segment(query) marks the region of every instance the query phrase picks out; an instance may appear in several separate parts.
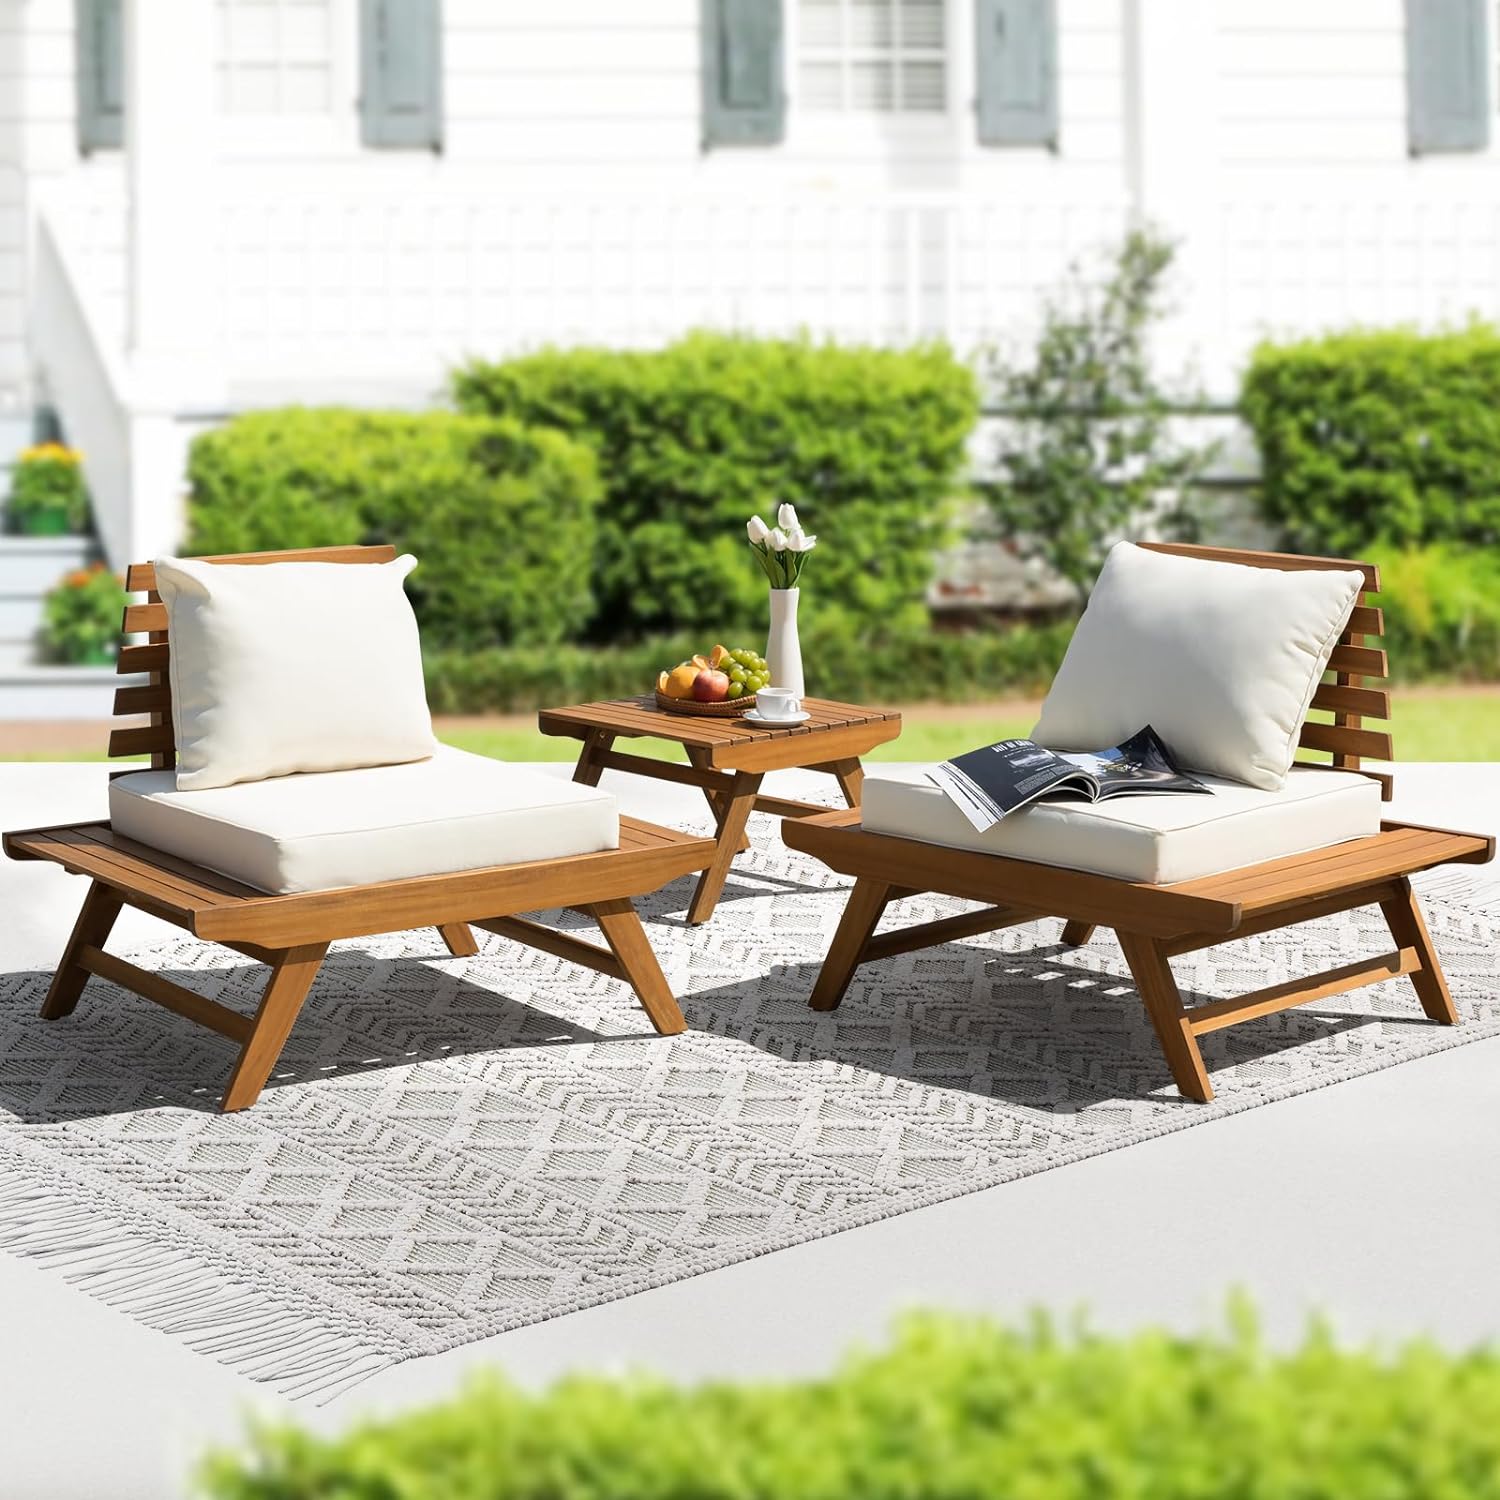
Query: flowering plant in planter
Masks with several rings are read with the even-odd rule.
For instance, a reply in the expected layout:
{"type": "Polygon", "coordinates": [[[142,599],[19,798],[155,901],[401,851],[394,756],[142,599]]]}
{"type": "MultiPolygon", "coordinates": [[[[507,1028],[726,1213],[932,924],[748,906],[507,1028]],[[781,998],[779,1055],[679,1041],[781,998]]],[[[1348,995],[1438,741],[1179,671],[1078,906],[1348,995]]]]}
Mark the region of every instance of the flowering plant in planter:
{"type": "Polygon", "coordinates": [[[42,637],[45,651],[52,660],[75,665],[111,665],[118,651],[122,612],[127,601],[122,580],[99,561],[90,567],[67,573],[45,598],[42,637]]]}
{"type": "Polygon", "coordinates": [[[89,513],[88,495],[81,469],[82,456],[77,450],[56,442],[46,442],[29,447],[20,454],[15,465],[7,509],[14,528],[26,535],[53,536],[86,531],[89,513]]]}
{"type": "Polygon", "coordinates": [[[779,508],[776,528],[769,528],[757,514],[747,524],[747,533],[751,547],[756,553],[773,589],[796,588],[807,555],[816,544],[817,537],[804,532],[798,521],[794,505],[784,502],[779,508]]]}

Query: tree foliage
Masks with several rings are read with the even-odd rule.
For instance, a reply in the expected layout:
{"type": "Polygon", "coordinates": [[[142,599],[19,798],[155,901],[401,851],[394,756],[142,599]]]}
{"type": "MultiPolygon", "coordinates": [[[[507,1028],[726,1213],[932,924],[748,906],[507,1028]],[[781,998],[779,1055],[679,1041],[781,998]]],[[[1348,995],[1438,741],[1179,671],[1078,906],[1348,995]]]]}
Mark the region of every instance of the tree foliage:
{"type": "Polygon", "coordinates": [[[1061,286],[1043,302],[1040,333],[1033,348],[1020,357],[991,356],[991,394],[1005,413],[993,482],[982,488],[1007,535],[1025,554],[1039,558],[1086,594],[1110,546],[1119,539],[1137,539],[1151,528],[1178,535],[1191,532],[1191,518],[1182,501],[1213,451],[1180,444],[1170,429],[1171,401],[1151,366],[1150,333],[1165,313],[1164,281],[1174,255],[1171,243],[1150,232],[1138,230],[1125,238],[1100,281],[1075,262],[1061,286]]]}

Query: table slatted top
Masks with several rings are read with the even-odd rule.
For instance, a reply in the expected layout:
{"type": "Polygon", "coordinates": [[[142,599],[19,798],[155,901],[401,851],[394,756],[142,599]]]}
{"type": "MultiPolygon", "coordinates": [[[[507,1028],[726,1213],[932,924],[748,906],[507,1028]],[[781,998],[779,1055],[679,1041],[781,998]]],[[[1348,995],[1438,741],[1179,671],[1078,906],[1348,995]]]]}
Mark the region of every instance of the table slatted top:
{"type": "Polygon", "coordinates": [[[582,739],[601,729],[619,737],[657,737],[695,748],[714,749],[763,742],[801,738],[858,726],[901,722],[899,712],[822,699],[804,698],[804,708],[811,716],[801,724],[773,727],[744,720],[672,713],[656,707],[654,695],[643,696],[544,710],[538,716],[539,729],[544,734],[582,739]]]}

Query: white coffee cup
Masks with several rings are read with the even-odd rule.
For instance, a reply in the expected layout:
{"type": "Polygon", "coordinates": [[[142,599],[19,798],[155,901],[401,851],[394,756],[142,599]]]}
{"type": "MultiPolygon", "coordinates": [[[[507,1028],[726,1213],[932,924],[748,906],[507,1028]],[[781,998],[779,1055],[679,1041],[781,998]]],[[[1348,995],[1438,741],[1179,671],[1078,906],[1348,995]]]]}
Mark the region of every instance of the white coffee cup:
{"type": "Polygon", "coordinates": [[[759,715],[766,720],[794,720],[802,711],[801,696],[788,688],[765,687],[759,690],[756,696],[756,708],[759,715]]]}

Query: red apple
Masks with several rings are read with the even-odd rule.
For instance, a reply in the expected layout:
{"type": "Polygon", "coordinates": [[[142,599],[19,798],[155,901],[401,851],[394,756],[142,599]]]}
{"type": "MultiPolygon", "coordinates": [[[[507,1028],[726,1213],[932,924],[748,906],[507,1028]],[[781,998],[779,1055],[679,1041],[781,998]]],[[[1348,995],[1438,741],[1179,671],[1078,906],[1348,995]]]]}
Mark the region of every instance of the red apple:
{"type": "Polygon", "coordinates": [[[699,672],[694,681],[692,690],[694,699],[700,702],[714,702],[723,701],[727,696],[730,683],[729,677],[721,671],[711,669],[699,672]]]}

